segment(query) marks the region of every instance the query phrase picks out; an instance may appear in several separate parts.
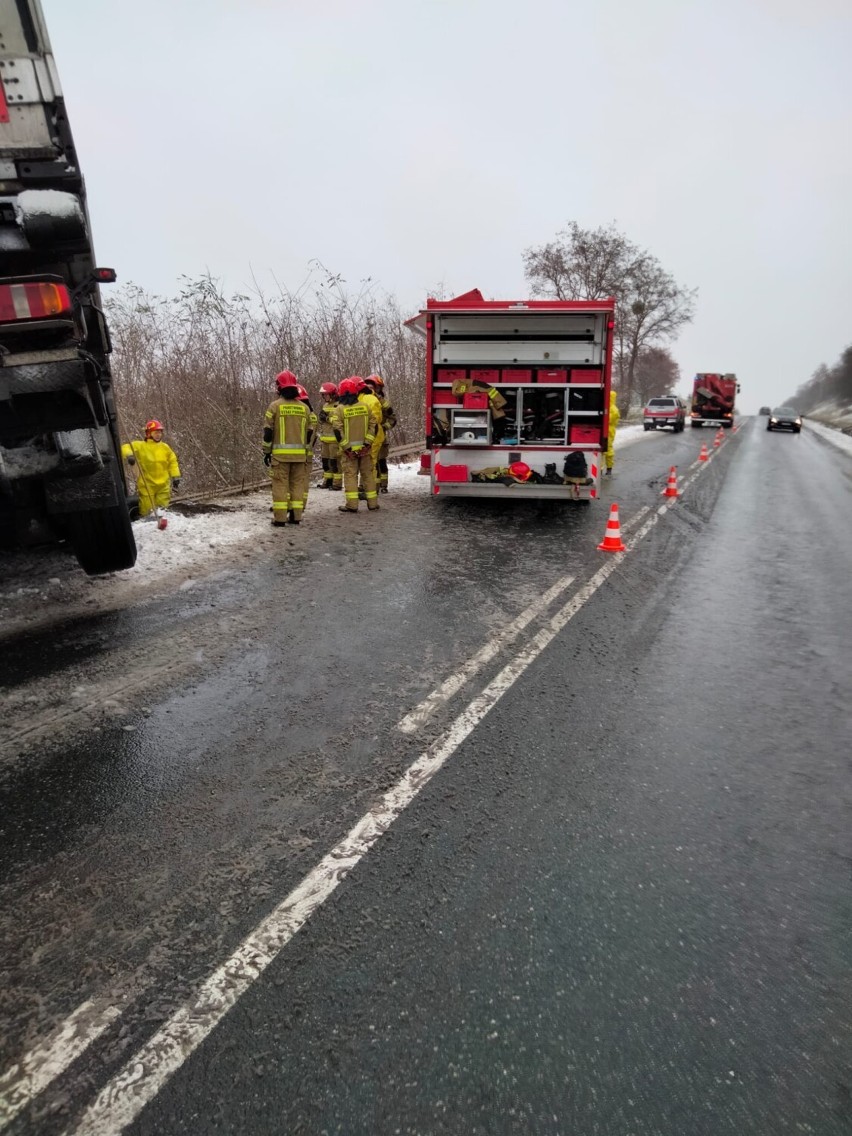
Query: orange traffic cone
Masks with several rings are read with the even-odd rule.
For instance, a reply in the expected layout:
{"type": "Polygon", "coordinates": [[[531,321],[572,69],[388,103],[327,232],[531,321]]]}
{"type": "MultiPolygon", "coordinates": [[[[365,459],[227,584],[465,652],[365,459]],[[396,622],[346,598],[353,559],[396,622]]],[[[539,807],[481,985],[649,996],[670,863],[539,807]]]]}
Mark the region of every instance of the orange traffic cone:
{"type": "Polygon", "coordinates": [[[610,552],[622,552],[627,550],[621,539],[618,504],[612,503],[603,542],[597,546],[598,550],[610,552]]]}
{"type": "Polygon", "coordinates": [[[717,431],[717,433],[714,439],[713,445],[714,449],[720,447],[722,442],[722,436],[721,431],[717,431]]]}
{"type": "Polygon", "coordinates": [[[168,522],[167,517],[162,516],[157,519],[157,526],[160,531],[165,530],[167,526],[168,522]]]}
{"type": "Polygon", "coordinates": [[[671,466],[666,487],[662,494],[664,497],[673,498],[677,498],[680,494],[677,485],[677,466],[671,466]]]}
{"type": "Polygon", "coordinates": [[[709,460],[709,456],[706,443],[702,443],[701,451],[699,457],[699,461],[705,462],[709,460]]]}

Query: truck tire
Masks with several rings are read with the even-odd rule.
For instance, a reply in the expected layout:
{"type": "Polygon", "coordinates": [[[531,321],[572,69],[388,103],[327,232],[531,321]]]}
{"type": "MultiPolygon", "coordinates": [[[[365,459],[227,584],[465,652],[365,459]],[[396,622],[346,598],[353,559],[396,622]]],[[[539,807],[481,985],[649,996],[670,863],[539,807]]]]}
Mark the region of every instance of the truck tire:
{"type": "Polygon", "coordinates": [[[67,539],[80,565],[89,576],[129,569],[135,564],[137,552],[129,515],[123,500],[119,505],[107,506],[99,509],[85,510],[67,514],[63,519],[63,527],[67,539]]]}
{"type": "Polygon", "coordinates": [[[690,426],[694,429],[703,427],[703,423],[694,421],[692,421],[690,426]]]}

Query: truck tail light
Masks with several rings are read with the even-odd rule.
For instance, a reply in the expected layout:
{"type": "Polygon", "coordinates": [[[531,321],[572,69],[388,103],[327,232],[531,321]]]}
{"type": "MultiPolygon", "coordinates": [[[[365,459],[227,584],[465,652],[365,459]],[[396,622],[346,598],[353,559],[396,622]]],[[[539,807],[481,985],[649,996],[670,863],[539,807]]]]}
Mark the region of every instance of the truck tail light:
{"type": "Polygon", "coordinates": [[[65,285],[45,282],[0,284],[0,323],[49,318],[70,312],[72,308],[70,293],[65,285]]]}

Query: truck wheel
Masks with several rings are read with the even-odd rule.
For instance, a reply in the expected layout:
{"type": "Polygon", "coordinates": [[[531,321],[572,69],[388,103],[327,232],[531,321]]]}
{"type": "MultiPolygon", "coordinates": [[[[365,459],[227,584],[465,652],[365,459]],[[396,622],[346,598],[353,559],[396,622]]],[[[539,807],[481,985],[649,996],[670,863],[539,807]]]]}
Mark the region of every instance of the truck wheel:
{"type": "Polygon", "coordinates": [[[132,568],[135,563],[137,551],[127,508],[123,502],[118,505],[66,514],[63,520],[63,529],[81,567],[90,576],[132,568]]]}
{"type": "Polygon", "coordinates": [[[691,424],[692,429],[701,428],[703,424],[699,422],[693,421],[692,420],[691,424]]]}

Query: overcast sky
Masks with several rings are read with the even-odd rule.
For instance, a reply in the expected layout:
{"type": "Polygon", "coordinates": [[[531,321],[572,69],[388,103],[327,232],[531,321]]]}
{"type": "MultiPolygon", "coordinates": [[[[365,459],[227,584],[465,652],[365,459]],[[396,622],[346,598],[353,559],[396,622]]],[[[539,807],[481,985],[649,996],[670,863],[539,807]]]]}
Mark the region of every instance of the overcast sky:
{"type": "Polygon", "coordinates": [[[315,257],[353,284],[370,276],[413,311],[436,285],[454,293],[477,287],[494,299],[525,297],[522,251],[551,239],[570,219],[591,227],[611,222],[658,257],[679,282],[700,289],[696,319],[673,346],[686,381],[697,371],[737,371],[744,411],[788,396],[822,361],[833,363],[852,337],[852,0],[240,0],[42,0],[87,185],[99,260],[141,286],[171,295],[180,275],[209,271],[235,290],[255,275],[298,287],[315,257]]]}

